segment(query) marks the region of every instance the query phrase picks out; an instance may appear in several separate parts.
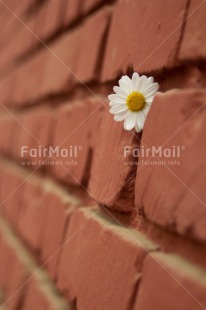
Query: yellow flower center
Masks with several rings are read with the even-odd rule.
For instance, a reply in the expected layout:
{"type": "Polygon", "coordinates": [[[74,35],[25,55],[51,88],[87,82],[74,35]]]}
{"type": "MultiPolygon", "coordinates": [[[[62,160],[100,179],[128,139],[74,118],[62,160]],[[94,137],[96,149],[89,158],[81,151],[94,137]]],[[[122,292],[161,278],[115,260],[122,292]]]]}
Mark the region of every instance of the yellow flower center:
{"type": "Polygon", "coordinates": [[[129,94],[126,101],[127,107],[128,107],[130,111],[135,112],[139,111],[143,109],[145,107],[146,103],[144,96],[139,92],[133,92],[129,94]]]}

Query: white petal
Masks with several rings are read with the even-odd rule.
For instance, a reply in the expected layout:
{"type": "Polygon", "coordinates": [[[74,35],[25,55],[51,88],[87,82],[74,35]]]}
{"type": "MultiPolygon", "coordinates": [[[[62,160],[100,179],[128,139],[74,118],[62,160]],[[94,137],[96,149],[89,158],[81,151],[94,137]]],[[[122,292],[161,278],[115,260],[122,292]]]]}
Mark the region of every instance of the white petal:
{"type": "Polygon", "coordinates": [[[151,76],[147,78],[147,82],[145,84],[146,87],[145,88],[149,86],[154,83],[154,78],[151,76]]]}
{"type": "Polygon", "coordinates": [[[145,97],[148,97],[155,94],[157,91],[159,87],[159,84],[158,83],[154,83],[150,85],[144,90],[143,95],[145,95],[145,97]]]}
{"type": "Polygon", "coordinates": [[[145,118],[146,118],[148,113],[150,109],[150,106],[148,105],[147,104],[143,110],[142,109],[142,113],[143,113],[145,118]]]}
{"type": "Polygon", "coordinates": [[[133,90],[132,80],[126,75],[121,78],[122,82],[124,82],[126,88],[128,92],[126,93],[128,94],[132,92],[133,90]]]}
{"type": "Polygon", "coordinates": [[[111,107],[116,106],[125,106],[125,103],[111,102],[109,102],[109,106],[111,107]]]}
{"type": "Polygon", "coordinates": [[[139,74],[136,72],[134,72],[132,76],[132,80],[134,80],[136,78],[140,78],[139,74]]]}
{"type": "Polygon", "coordinates": [[[153,83],[154,83],[154,78],[152,77],[148,77],[147,80],[147,86],[148,86],[153,83]]]}
{"type": "Polygon", "coordinates": [[[114,86],[113,88],[114,92],[123,98],[126,98],[127,97],[127,93],[128,92],[124,91],[124,89],[117,86],[114,86]]]}
{"type": "Polygon", "coordinates": [[[132,112],[130,112],[125,119],[124,124],[124,129],[126,130],[130,130],[134,128],[136,123],[136,113],[132,112]]]}
{"type": "Polygon", "coordinates": [[[146,103],[151,105],[153,101],[154,97],[154,95],[150,96],[145,96],[146,103]]]}
{"type": "Polygon", "coordinates": [[[147,78],[144,74],[142,77],[141,75],[140,81],[138,86],[138,90],[136,91],[141,92],[145,89],[145,86],[147,82],[147,78]]]}
{"type": "Polygon", "coordinates": [[[125,92],[126,96],[128,96],[129,92],[129,90],[127,86],[127,82],[123,79],[121,78],[119,81],[119,85],[121,89],[125,92]]]}
{"type": "Polygon", "coordinates": [[[125,105],[125,104],[113,102],[109,102],[109,106],[111,107],[121,105],[119,106],[124,105],[125,105]]]}
{"type": "Polygon", "coordinates": [[[144,93],[144,90],[149,86],[152,84],[153,84],[154,80],[154,78],[152,77],[151,77],[147,78],[147,79],[144,84],[144,85],[141,90],[142,93],[144,93]]]}
{"type": "Polygon", "coordinates": [[[134,72],[136,73],[133,73],[132,79],[133,91],[137,91],[138,89],[139,84],[140,80],[140,78],[138,74],[139,73],[134,72]]]}
{"type": "Polygon", "coordinates": [[[142,111],[140,111],[139,113],[138,111],[137,123],[135,124],[137,124],[139,129],[142,130],[144,125],[145,119],[145,117],[142,111]]]}
{"type": "Polygon", "coordinates": [[[128,110],[127,106],[125,105],[126,106],[120,105],[116,105],[114,106],[110,109],[110,113],[114,114],[123,112],[128,110]]]}
{"type": "Polygon", "coordinates": [[[126,103],[126,100],[121,97],[120,96],[116,94],[113,94],[108,96],[109,101],[116,103],[122,103],[122,104],[126,103]]]}
{"type": "Polygon", "coordinates": [[[137,123],[135,126],[136,133],[137,131],[138,133],[142,131],[143,130],[139,128],[137,123]]]}
{"type": "Polygon", "coordinates": [[[121,121],[125,119],[129,112],[130,111],[125,111],[117,114],[115,114],[114,119],[116,121],[121,121]]]}
{"type": "Polygon", "coordinates": [[[109,102],[109,106],[112,107],[115,105],[119,105],[123,103],[121,103],[109,102]]]}

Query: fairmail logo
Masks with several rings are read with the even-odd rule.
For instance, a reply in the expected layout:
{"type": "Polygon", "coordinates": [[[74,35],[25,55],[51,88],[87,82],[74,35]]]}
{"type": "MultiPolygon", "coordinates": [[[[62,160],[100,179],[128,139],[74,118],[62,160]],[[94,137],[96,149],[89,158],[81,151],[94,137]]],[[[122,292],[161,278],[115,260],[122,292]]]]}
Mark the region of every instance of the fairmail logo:
{"type": "Polygon", "coordinates": [[[45,148],[41,146],[40,146],[37,148],[30,148],[27,146],[22,146],[21,149],[21,156],[22,158],[30,156],[28,157],[33,158],[53,158],[51,157],[60,158],[77,158],[78,156],[79,151],[83,150],[82,149],[82,146],[73,145],[68,148],[61,148],[58,146],[55,147],[51,146],[47,147],[49,148],[45,148]]]}
{"type": "Polygon", "coordinates": [[[134,157],[151,158],[155,157],[162,158],[180,158],[182,153],[185,149],[185,146],[173,146],[169,148],[165,148],[162,146],[157,147],[153,146],[149,148],[144,146],[141,146],[141,149],[138,145],[137,147],[125,146],[124,149],[124,157],[129,157],[127,156],[131,155],[134,157]]]}

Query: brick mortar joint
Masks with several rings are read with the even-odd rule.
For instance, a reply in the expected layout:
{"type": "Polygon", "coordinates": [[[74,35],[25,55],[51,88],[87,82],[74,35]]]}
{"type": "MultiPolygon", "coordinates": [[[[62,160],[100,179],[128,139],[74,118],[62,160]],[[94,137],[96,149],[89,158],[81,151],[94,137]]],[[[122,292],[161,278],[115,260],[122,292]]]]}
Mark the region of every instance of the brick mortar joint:
{"type": "MultiPolygon", "coordinates": [[[[49,107],[54,110],[63,105],[73,105],[73,101],[77,100],[75,99],[78,92],[82,94],[78,98],[78,101],[83,101],[83,99],[93,98],[97,97],[96,100],[101,100],[107,97],[106,93],[109,94],[112,92],[112,87],[117,84],[117,79],[102,83],[93,81],[86,83],[82,84],[80,83],[75,85],[71,91],[65,92],[59,92],[55,94],[50,94],[41,97],[35,100],[32,99],[32,103],[29,99],[16,106],[14,101],[9,105],[8,110],[15,112],[23,112],[27,110],[35,109],[43,107],[49,107]],[[91,92],[87,93],[89,89],[91,92]]],[[[177,73],[188,69],[192,70],[193,69],[201,67],[203,71],[202,70],[202,74],[206,73],[206,59],[198,59],[193,60],[189,59],[174,62],[172,67],[166,68],[162,68],[154,71],[152,70],[148,72],[142,72],[140,75],[153,76],[156,81],[160,83],[160,88],[165,79],[165,76],[167,76],[167,81],[172,80],[177,73]]],[[[174,87],[169,87],[163,92],[175,89],[174,87]]],[[[131,76],[132,72],[130,71],[124,73],[131,76]]],[[[179,88],[183,90],[183,86],[179,88]]]]}
{"type": "MultiPolygon", "coordinates": [[[[53,303],[60,306],[61,305],[63,309],[67,310],[68,303],[60,293],[55,284],[50,277],[47,271],[43,267],[45,265],[39,266],[34,259],[31,253],[25,245],[23,244],[21,238],[13,230],[9,223],[6,222],[2,215],[0,215],[0,230],[2,234],[4,239],[8,241],[9,247],[13,249],[18,257],[21,263],[27,271],[29,275],[28,279],[24,283],[18,290],[22,290],[34,277],[40,285],[41,284],[42,289],[45,294],[49,300],[53,299],[53,303]]],[[[12,295],[9,299],[13,297],[12,295]]],[[[6,300],[5,304],[8,302],[6,300]]]]}

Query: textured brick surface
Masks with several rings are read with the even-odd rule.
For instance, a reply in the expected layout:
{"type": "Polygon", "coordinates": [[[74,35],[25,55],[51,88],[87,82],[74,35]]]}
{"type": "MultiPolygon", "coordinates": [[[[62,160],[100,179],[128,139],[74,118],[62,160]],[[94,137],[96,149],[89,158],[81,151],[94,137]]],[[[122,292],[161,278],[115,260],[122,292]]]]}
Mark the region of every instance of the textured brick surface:
{"type": "Polygon", "coordinates": [[[185,29],[179,55],[180,59],[186,59],[205,58],[206,54],[206,49],[205,44],[201,44],[206,40],[204,19],[206,10],[206,5],[204,1],[198,0],[192,0],[190,4],[187,16],[186,26],[185,29]],[[199,26],[202,25],[201,27],[199,26]]]}
{"type": "Polygon", "coordinates": [[[46,283],[44,275],[40,275],[42,276],[38,276],[38,281],[34,278],[30,281],[27,294],[22,308],[24,310],[30,309],[33,310],[39,310],[43,309],[48,310],[69,310],[70,308],[68,304],[67,306],[66,302],[63,302],[59,296],[56,296],[52,290],[53,289],[49,289],[49,284],[51,283],[46,283]]]}
{"type": "Polygon", "coordinates": [[[101,307],[104,309],[130,309],[131,298],[140,277],[142,263],[148,251],[155,249],[155,245],[136,232],[122,229],[114,223],[107,222],[104,218],[98,218],[97,211],[87,211],[83,210],[75,213],[72,218],[69,227],[66,238],[67,245],[64,248],[60,265],[58,283],[60,290],[66,294],[69,300],[75,300],[77,297],[77,308],[81,310],[86,308],[97,309],[101,307]],[[127,252],[127,259],[124,258],[127,252]],[[128,259],[130,263],[126,264],[128,259]]]}
{"type": "Polygon", "coordinates": [[[57,177],[69,183],[79,184],[83,182],[87,182],[88,175],[92,159],[92,153],[91,151],[93,142],[92,135],[98,128],[101,115],[102,103],[95,100],[82,101],[76,102],[71,105],[65,106],[58,111],[58,115],[54,138],[54,147],[59,146],[61,150],[68,149],[68,158],[63,154],[53,159],[59,164],[53,166],[52,169],[57,177]]]}
{"type": "Polygon", "coordinates": [[[204,309],[206,305],[205,290],[206,282],[205,271],[188,264],[187,262],[178,257],[162,254],[156,254],[146,258],[144,265],[142,278],[139,292],[134,309],[142,310],[157,309],[163,310],[167,308],[169,310],[178,309],[178,310],[187,308],[193,310],[204,309]]]}
{"type": "MultiPolygon", "coordinates": [[[[35,111],[32,111],[32,113],[25,113],[21,115],[21,126],[19,134],[18,143],[16,150],[20,161],[23,162],[28,160],[33,161],[34,167],[41,165],[41,162],[47,161],[46,156],[48,154],[45,154],[45,159],[34,150],[42,150],[49,148],[51,145],[51,132],[54,122],[54,116],[49,109],[40,108],[35,111]],[[29,151],[33,149],[33,152],[29,151]]],[[[16,121],[14,118],[14,122],[16,121]]]]}
{"type": "Polygon", "coordinates": [[[1,202],[0,209],[2,214],[9,220],[14,224],[17,221],[19,209],[22,201],[22,195],[24,187],[22,182],[24,175],[20,173],[15,173],[15,171],[13,171],[6,169],[2,169],[1,176],[2,177],[1,182],[1,202]]]}
{"type": "Polygon", "coordinates": [[[162,153],[164,149],[176,149],[175,156],[168,158],[168,152],[162,155],[151,158],[152,155],[146,158],[142,155],[139,160],[142,163],[137,174],[135,193],[136,207],[143,211],[146,217],[158,224],[176,231],[181,234],[186,234],[201,240],[205,240],[205,193],[203,183],[205,176],[204,170],[205,162],[204,154],[205,150],[205,145],[201,142],[205,124],[204,120],[205,110],[205,91],[192,91],[173,91],[157,96],[148,117],[145,127],[142,139],[142,147],[150,149],[153,145],[156,148],[162,146],[162,153]],[[155,127],[157,116],[159,125],[155,127]],[[171,164],[176,160],[180,164],[171,164]],[[159,161],[160,164],[154,164],[159,161]]]}
{"type": "Polygon", "coordinates": [[[111,12],[111,8],[107,8],[97,13],[93,16],[87,21],[86,21],[82,35],[81,52],[80,52],[78,64],[76,73],[78,77],[81,81],[86,82],[98,79],[99,77],[102,60],[102,55],[104,51],[105,44],[105,40],[109,23],[110,16],[111,12]],[[85,63],[87,63],[87,67],[84,66],[85,63]],[[95,26],[98,25],[98,27],[95,26]]]}
{"type": "Polygon", "coordinates": [[[85,2],[84,0],[83,9],[85,13],[86,13],[91,10],[93,9],[100,4],[102,4],[100,3],[104,1],[101,0],[86,0],[85,2]]]}
{"type": "Polygon", "coordinates": [[[130,132],[124,131],[121,123],[115,123],[110,113],[105,108],[103,121],[101,122],[100,135],[100,142],[96,148],[94,154],[94,159],[92,167],[91,177],[89,185],[89,189],[94,198],[104,205],[104,204],[114,209],[126,212],[131,211],[134,207],[134,197],[133,193],[134,185],[134,180],[136,173],[136,164],[135,166],[136,159],[132,155],[132,149],[138,146],[140,136],[130,132]],[[104,168],[106,164],[107,169],[104,168]]]}
{"type": "Polygon", "coordinates": [[[8,153],[8,152],[10,148],[9,140],[10,140],[12,132],[12,128],[13,120],[11,116],[10,115],[6,115],[2,117],[1,116],[0,126],[0,130],[1,132],[5,132],[5,134],[0,136],[0,148],[2,153],[8,153]]]}
{"type": "Polygon", "coordinates": [[[104,80],[110,80],[117,77],[123,71],[125,72],[127,69],[132,67],[139,72],[151,71],[152,70],[159,69],[172,63],[174,59],[176,50],[181,34],[181,29],[183,25],[183,20],[187,2],[185,0],[179,1],[175,7],[173,1],[167,1],[166,7],[163,0],[160,0],[151,2],[139,0],[129,0],[127,1],[119,1],[115,12],[106,52],[105,61],[102,79],[104,80]]]}
{"type": "Polygon", "coordinates": [[[66,25],[70,24],[76,20],[81,17],[82,11],[82,4],[81,0],[71,1],[64,0],[65,4],[64,15],[64,24],[66,25]]]}
{"type": "Polygon", "coordinates": [[[38,22],[34,19],[32,19],[26,22],[26,26],[19,21],[20,25],[20,29],[17,33],[9,42],[1,53],[0,66],[4,68],[5,67],[9,67],[11,64],[11,62],[14,62],[26,52],[34,46],[38,40],[35,36],[35,32],[36,32],[35,28],[38,22]]]}
{"type": "Polygon", "coordinates": [[[28,61],[24,62],[24,64],[16,70],[14,78],[16,82],[15,86],[15,90],[11,102],[15,106],[19,106],[28,102],[32,104],[36,98],[42,95],[42,88],[41,86],[44,80],[45,75],[44,71],[46,62],[48,58],[48,52],[44,50],[39,53],[37,57],[34,57],[28,61]]]}
{"type": "Polygon", "coordinates": [[[4,255],[2,263],[2,268],[0,276],[3,281],[3,283],[2,287],[3,287],[6,298],[5,302],[8,309],[17,309],[17,308],[20,303],[22,296],[22,290],[18,290],[24,283],[28,278],[28,273],[25,268],[21,261],[19,259],[15,252],[10,248],[8,244],[4,245],[2,240],[1,249],[1,250],[5,250],[4,255]],[[9,278],[5,274],[3,275],[2,273],[4,267],[6,271],[7,270],[9,269],[11,273],[9,278]]]}
{"type": "Polygon", "coordinates": [[[38,27],[35,34],[40,38],[38,39],[45,41],[57,31],[60,29],[63,23],[62,18],[62,11],[63,7],[60,0],[51,0],[47,2],[46,1],[43,7],[39,12],[38,16],[36,17],[38,21],[38,27]]]}
{"type": "Polygon", "coordinates": [[[13,237],[8,229],[5,229],[4,225],[1,220],[0,226],[1,240],[0,247],[1,245],[1,252],[3,251],[4,255],[1,256],[0,282],[4,293],[4,298],[3,302],[8,309],[17,309],[21,302],[24,291],[23,289],[18,289],[24,287],[25,283],[28,279],[29,275],[29,270],[28,265],[25,265],[26,259],[22,257],[22,253],[17,253],[17,250],[20,250],[18,246],[16,248],[16,244],[13,243],[13,237]],[[8,278],[8,270],[10,270],[10,275],[8,278]]]}
{"type": "Polygon", "coordinates": [[[55,187],[50,184],[47,188],[46,192],[43,199],[44,208],[46,216],[44,216],[42,227],[44,232],[43,236],[41,235],[42,242],[41,243],[42,250],[41,257],[41,261],[48,270],[52,278],[56,279],[57,273],[58,264],[60,259],[63,247],[64,241],[64,235],[71,215],[77,205],[80,201],[67,197],[64,192],[59,191],[55,190],[55,187]]]}
{"type": "Polygon", "coordinates": [[[23,175],[15,174],[6,172],[3,182],[2,191],[3,196],[1,207],[2,211],[7,219],[15,226],[16,226],[17,220],[18,219],[20,206],[22,202],[22,195],[24,190],[24,186],[23,175]]]}
{"type": "Polygon", "coordinates": [[[1,241],[0,245],[5,254],[1,259],[0,278],[1,287],[3,287],[3,306],[5,306],[9,309],[50,309],[65,310],[70,309],[69,305],[59,293],[49,278],[47,274],[38,267],[24,246],[16,237],[4,221],[0,220],[0,225],[1,241]],[[5,273],[6,270],[10,270],[11,273],[9,277],[5,273]]]}
{"type": "Polygon", "coordinates": [[[45,67],[44,69],[47,73],[42,86],[42,90],[43,94],[53,93],[63,91],[69,89],[71,89],[74,83],[76,77],[75,75],[79,51],[80,39],[81,31],[75,30],[74,32],[67,34],[63,35],[60,39],[56,41],[50,46],[47,52],[47,57],[45,67]]]}
{"type": "Polygon", "coordinates": [[[46,207],[42,203],[42,198],[43,192],[41,188],[37,182],[31,178],[25,185],[25,188],[23,200],[19,214],[18,227],[19,232],[22,237],[31,249],[32,248],[35,252],[39,252],[41,247],[41,242],[42,234],[44,231],[42,226],[44,210],[42,209],[46,207]]]}
{"type": "Polygon", "coordinates": [[[206,308],[205,292],[206,284],[206,250],[205,143],[206,61],[205,52],[205,4],[203,0],[152,0],[78,0],[20,1],[9,0],[4,3],[0,1],[0,239],[0,309],[5,310],[88,310],[92,309],[113,310],[189,309],[194,310],[206,308]],[[109,112],[108,96],[123,74],[131,77],[134,71],[154,78],[159,84],[161,93],[157,94],[147,117],[142,133],[123,130],[123,122],[116,122],[109,112]],[[156,150],[162,145],[162,149],[152,157],[150,147],[156,150]]]}

